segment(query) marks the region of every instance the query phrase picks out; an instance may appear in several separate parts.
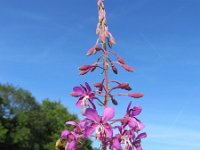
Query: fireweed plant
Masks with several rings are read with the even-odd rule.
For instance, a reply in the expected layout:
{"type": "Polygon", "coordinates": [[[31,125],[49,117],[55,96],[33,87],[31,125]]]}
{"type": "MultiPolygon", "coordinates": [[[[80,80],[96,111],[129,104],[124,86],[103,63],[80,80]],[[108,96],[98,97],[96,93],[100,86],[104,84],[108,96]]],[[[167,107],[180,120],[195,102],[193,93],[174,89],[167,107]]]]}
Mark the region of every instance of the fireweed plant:
{"type": "Polygon", "coordinates": [[[93,86],[97,89],[93,90],[91,87],[86,81],[84,85],[80,83],[80,86],[75,86],[71,95],[72,96],[77,98],[76,106],[82,110],[82,114],[84,117],[84,119],[80,121],[67,121],[66,124],[68,126],[73,126],[73,131],[63,130],[59,139],[56,144],[57,149],[71,150],[75,150],[81,146],[81,142],[91,137],[94,137],[101,142],[101,149],[104,150],[108,149],[115,150],[142,150],[141,144],[141,140],[147,136],[145,132],[141,133],[141,131],[144,127],[143,123],[136,117],[142,112],[142,107],[138,106],[131,106],[131,101],[128,105],[125,113],[122,118],[114,119],[115,113],[114,107],[109,106],[109,102],[115,105],[118,105],[118,101],[116,99],[117,96],[127,96],[131,98],[139,98],[144,95],[141,93],[114,93],[115,91],[120,89],[125,90],[129,92],[132,90],[128,82],[120,82],[115,80],[109,81],[108,75],[109,67],[116,75],[118,72],[116,65],[120,66],[130,73],[134,71],[132,67],[128,66],[124,60],[112,50],[112,47],[115,43],[115,39],[109,31],[107,25],[106,17],[106,13],[104,7],[104,0],[98,0],[98,14],[99,14],[97,27],[96,32],[98,34],[98,38],[94,46],[87,51],[88,56],[98,53],[100,54],[95,63],[90,65],[84,65],[79,67],[80,75],[84,75],[89,72],[93,72],[98,68],[102,70],[102,73],[104,77],[102,81],[94,83],[93,86]],[[96,103],[103,107],[103,112],[99,113],[96,106],[96,103]],[[110,59],[109,55],[113,55],[117,59],[114,61],[110,59]],[[113,86],[111,88],[111,82],[113,86]]]}

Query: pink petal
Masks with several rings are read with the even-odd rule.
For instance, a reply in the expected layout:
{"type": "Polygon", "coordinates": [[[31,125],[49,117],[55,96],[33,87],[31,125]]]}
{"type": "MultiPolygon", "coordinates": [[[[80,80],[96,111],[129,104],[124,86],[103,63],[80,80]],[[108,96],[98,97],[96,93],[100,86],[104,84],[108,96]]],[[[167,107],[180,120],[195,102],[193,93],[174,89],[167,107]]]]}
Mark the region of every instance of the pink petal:
{"type": "Polygon", "coordinates": [[[113,147],[114,148],[117,150],[122,150],[121,144],[120,143],[118,139],[116,138],[114,138],[112,142],[114,143],[112,145],[113,147]]]}
{"type": "Polygon", "coordinates": [[[86,118],[91,120],[97,123],[99,122],[99,118],[98,114],[96,110],[91,108],[87,108],[85,114],[86,118]]]}
{"type": "Polygon", "coordinates": [[[78,86],[77,86],[73,88],[73,91],[80,94],[83,94],[84,92],[82,88],[78,86]]]}
{"type": "Polygon", "coordinates": [[[88,137],[92,136],[91,135],[95,130],[98,125],[99,124],[95,124],[87,126],[85,134],[87,134],[84,136],[88,137]]]}
{"type": "Polygon", "coordinates": [[[74,97],[79,97],[83,95],[81,94],[76,92],[72,92],[70,95],[74,97]]]}
{"type": "Polygon", "coordinates": [[[147,135],[144,131],[144,133],[139,134],[136,139],[142,139],[147,137],[147,135]]]}
{"type": "Polygon", "coordinates": [[[75,141],[71,141],[68,146],[67,149],[68,150],[76,150],[76,142],[75,141]]]}
{"type": "Polygon", "coordinates": [[[138,147],[135,149],[139,150],[143,150],[143,148],[142,147],[138,147]]]}
{"type": "Polygon", "coordinates": [[[137,120],[134,118],[129,117],[128,120],[128,124],[131,128],[135,128],[137,124],[137,120]]]}
{"type": "Polygon", "coordinates": [[[102,121],[103,123],[107,123],[107,121],[111,120],[114,116],[115,115],[115,111],[114,108],[110,107],[106,107],[103,112],[102,121]]]}
{"type": "Polygon", "coordinates": [[[132,103],[132,102],[129,102],[127,109],[127,115],[129,112],[130,107],[132,103]]]}
{"type": "Polygon", "coordinates": [[[133,109],[131,109],[130,113],[131,117],[136,116],[140,114],[142,110],[142,107],[140,106],[134,106],[133,109]]]}
{"type": "Polygon", "coordinates": [[[77,122],[73,121],[68,121],[64,124],[69,125],[77,126],[77,122]]]}
{"type": "Polygon", "coordinates": [[[79,108],[81,108],[82,98],[81,98],[76,102],[76,106],[79,108]]]}
{"type": "Polygon", "coordinates": [[[63,130],[61,133],[61,138],[66,139],[67,139],[67,138],[70,133],[68,130],[63,130]]]}
{"type": "Polygon", "coordinates": [[[86,81],[85,83],[87,90],[87,92],[91,92],[92,90],[90,86],[86,81]]]}
{"type": "Polygon", "coordinates": [[[138,130],[142,130],[145,126],[140,120],[137,120],[137,122],[138,130]]]}
{"type": "Polygon", "coordinates": [[[105,124],[104,127],[106,133],[108,138],[111,138],[113,134],[113,132],[112,128],[109,124],[105,124]]]}

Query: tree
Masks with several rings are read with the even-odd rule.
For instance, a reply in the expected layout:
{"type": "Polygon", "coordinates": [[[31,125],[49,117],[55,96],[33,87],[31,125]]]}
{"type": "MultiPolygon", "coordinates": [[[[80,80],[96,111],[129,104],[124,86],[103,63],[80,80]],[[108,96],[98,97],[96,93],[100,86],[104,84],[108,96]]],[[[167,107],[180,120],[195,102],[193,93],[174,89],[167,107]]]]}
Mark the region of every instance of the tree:
{"type": "MultiPolygon", "coordinates": [[[[51,101],[48,99],[43,100],[40,105],[33,96],[28,91],[21,88],[17,88],[11,85],[4,85],[0,84],[0,149],[5,150],[51,150],[55,149],[55,141],[59,138],[59,134],[63,128],[66,128],[65,124],[64,124],[66,120],[77,120],[77,116],[70,114],[66,108],[59,102],[55,101],[51,101]]],[[[87,150],[92,149],[90,140],[84,143],[83,149],[87,150]]]]}

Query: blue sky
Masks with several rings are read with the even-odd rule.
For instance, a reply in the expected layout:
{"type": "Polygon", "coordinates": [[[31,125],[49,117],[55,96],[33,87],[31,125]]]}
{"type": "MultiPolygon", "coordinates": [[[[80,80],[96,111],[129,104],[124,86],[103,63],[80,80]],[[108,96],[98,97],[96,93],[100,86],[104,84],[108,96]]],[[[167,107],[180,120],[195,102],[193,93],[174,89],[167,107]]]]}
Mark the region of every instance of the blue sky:
{"type": "MultiPolygon", "coordinates": [[[[145,131],[148,131],[148,138],[143,141],[144,150],[185,150],[189,149],[196,150],[200,150],[200,108],[200,78],[200,0],[105,0],[109,28],[118,43],[114,46],[114,50],[124,58],[129,65],[133,66],[136,71],[133,75],[120,70],[119,76],[111,75],[110,79],[116,79],[130,82],[134,90],[143,92],[146,96],[142,99],[134,100],[134,104],[138,104],[143,106],[143,112],[139,117],[146,125],[145,131]]],[[[54,0],[28,0],[12,0],[8,1],[0,1],[0,83],[11,83],[18,87],[22,87],[29,90],[40,101],[45,98],[60,100],[73,113],[79,113],[74,104],[76,100],[69,96],[73,86],[86,82],[92,83],[101,79],[99,72],[85,76],[79,76],[78,66],[95,62],[95,56],[90,57],[86,57],[85,53],[95,42],[97,37],[95,33],[97,18],[97,13],[96,0],[62,0],[58,1],[54,0]]],[[[130,99],[120,97],[116,117],[122,116],[130,99]]]]}

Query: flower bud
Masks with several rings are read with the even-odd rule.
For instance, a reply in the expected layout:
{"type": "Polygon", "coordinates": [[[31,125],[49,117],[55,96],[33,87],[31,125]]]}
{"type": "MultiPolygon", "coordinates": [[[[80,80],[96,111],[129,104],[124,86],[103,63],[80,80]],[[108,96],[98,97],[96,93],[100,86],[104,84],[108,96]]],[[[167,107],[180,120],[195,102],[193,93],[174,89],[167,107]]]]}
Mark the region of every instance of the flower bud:
{"type": "Polygon", "coordinates": [[[79,70],[84,71],[82,70],[87,70],[91,68],[91,65],[83,65],[85,66],[81,66],[80,65],[79,70]]]}
{"type": "Polygon", "coordinates": [[[119,63],[124,64],[125,64],[125,61],[119,56],[117,56],[117,59],[119,63]]]}
{"type": "Polygon", "coordinates": [[[115,39],[110,32],[109,36],[110,34],[110,41],[112,44],[112,45],[116,43],[115,40],[115,39]]]}
{"type": "Polygon", "coordinates": [[[113,97],[113,99],[111,99],[113,104],[116,105],[118,105],[117,99],[116,101],[113,97]]]}
{"type": "Polygon", "coordinates": [[[112,69],[115,74],[118,74],[118,69],[113,65],[111,65],[112,69]]]}
{"type": "Polygon", "coordinates": [[[99,37],[103,44],[104,43],[106,42],[106,38],[104,34],[102,32],[99,37]]]}
{"type": "Polygon", "coordinates": [[[99,45],[95,45],[95,50],[98,51],[102,50],[102,49],[99,45]]]}
{"type": "Polygon", "coordinates": [[[111,100],[114,105],[118,105],[118,103],[116,99],[114,99],[113,95],[110,95],[111,100]]]}
{"type": "Polygon", "coordinates": [[[122,83],[117,86],[117,88],[119,88],[130,91],[131,90],[132,90],[130,86],[129,87],[129,83],[125,82],[126,83],[122,83]]]}
{"type": "Polygon", "coordinates": [[[92,72],[97,68],[98,64],[98,62],[95,62],[91,67],[91,72],[92,72]]]}
{"type": "Polygon", "coordinates": [[[95,48],[93,47],[89,49],[86,55],[89,56],[95,51],[95,48]]]}
{"type": "Polygon", "coordinates": [[[132,67],[125,64],[123,64],[122,67],[126,70],[130,72],[133,72],[134,71],[132,67]]]}
{"type": "Polygon", "coordinates": [[[130,97],[137,98],[139,98],[145,96],[141,93],[131,93],[127,95],[130,97]]]}
{"type": "Polygon", "coordinates": [[[103,87],[103,84],[101,83],[94,83],[93,85],[98,88],[101,87],[103,87]]]}
{"type": "Polygon", "coordinates": [[[84,75],[90,71],[90,69],[86,70],[84,70],[80,72],[80,75],[84,75]]]}

